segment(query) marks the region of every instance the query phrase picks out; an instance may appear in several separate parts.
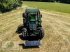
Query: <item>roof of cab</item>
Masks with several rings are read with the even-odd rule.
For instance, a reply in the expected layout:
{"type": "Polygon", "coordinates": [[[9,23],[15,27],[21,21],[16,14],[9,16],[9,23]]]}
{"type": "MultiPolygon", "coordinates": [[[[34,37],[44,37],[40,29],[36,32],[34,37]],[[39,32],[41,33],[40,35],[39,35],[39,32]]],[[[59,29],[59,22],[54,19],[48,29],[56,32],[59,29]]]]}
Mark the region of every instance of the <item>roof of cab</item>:
{"type": "Polygon", "coordinates": [[[26,12],[29,13],[35,13],[39,12],[39,9],[33,8],[30,8],[26,9],[26,12]]]}

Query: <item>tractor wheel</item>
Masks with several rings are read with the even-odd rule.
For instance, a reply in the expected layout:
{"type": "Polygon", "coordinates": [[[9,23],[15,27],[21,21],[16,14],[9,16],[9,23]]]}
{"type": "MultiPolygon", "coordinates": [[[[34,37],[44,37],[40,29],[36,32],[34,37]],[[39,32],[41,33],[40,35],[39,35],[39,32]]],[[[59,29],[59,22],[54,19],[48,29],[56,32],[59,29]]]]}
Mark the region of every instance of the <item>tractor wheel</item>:
{"type": "Polygon", "coordinates": [[[27,29],[25,28],[21,29],[23,30],[22,33],[23,36],[26,36],[27,34],[27,29]]]}
{"type": "Polygon", "coordinates": [[[27,40],[27,35],[28,33],[26,28],[23,28],[22,34],[23,40],[27,40]]]}
{"type": "Polygon", "coordinates": [[[38,34],[39,39],[42,39],[44,36],[44,30],[41,28],[39,32],[39,36],[38,34]]]}

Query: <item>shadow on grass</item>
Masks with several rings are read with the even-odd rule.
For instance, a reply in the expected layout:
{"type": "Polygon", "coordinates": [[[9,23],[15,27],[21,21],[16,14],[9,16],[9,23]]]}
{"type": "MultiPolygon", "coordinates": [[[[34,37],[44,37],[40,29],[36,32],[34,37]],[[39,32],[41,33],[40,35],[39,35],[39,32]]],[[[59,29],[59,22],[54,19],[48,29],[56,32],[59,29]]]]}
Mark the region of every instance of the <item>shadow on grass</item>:
{"type": "MultiPolygon", "coordinates": [[[[12,11],[12,9],[5,9],[0,6],[0,12],[2,13],[6,13],[12,11]]],[[[14,10],[14,9],[13,8],[13,10],[14,10]]]]}
{"type": "Polygon", "coordinates": [[[35,48],[39,48],[39,46],[25,46],[25,44],[23,43],[18,45],[20,46],[24,49],[28,49],[35,48]]]}

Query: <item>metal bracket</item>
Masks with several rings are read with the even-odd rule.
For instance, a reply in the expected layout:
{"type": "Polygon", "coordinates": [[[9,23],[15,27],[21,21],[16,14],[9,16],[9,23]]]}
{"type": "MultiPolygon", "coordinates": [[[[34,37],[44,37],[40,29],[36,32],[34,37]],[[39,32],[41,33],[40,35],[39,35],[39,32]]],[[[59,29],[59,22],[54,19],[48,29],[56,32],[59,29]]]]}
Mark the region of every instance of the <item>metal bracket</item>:
{"type": "Polygon", "coordinates": [[[27,41],[25,42],[25,46],[29,46],[27,47],[32,46],[39,46],[40,45],[40,41],[39,40],[37,41],[27,41]]]}

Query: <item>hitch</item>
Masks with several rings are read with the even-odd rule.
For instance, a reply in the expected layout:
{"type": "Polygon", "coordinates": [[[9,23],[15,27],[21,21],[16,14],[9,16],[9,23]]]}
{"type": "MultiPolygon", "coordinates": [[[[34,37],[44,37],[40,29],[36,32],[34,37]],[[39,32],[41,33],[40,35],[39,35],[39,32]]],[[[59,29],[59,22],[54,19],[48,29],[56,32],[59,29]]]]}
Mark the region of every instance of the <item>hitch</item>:
{"type": "Polygon", "coordinates": [[[25,41],[25,45],[24,43],[25,47],[37,47],[35,46],[39,47],[41,45],[40,40],[28,41],[29,40],[25,41]]]}

